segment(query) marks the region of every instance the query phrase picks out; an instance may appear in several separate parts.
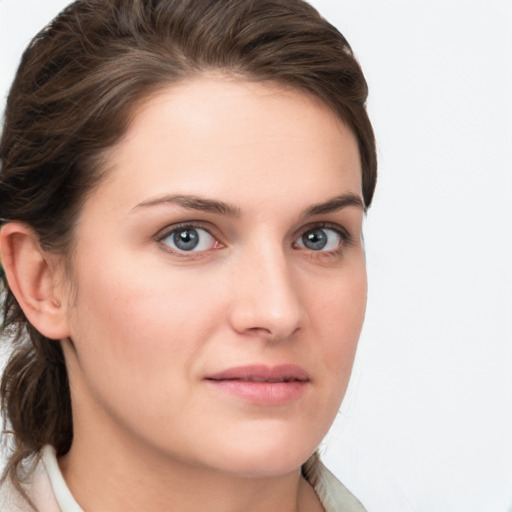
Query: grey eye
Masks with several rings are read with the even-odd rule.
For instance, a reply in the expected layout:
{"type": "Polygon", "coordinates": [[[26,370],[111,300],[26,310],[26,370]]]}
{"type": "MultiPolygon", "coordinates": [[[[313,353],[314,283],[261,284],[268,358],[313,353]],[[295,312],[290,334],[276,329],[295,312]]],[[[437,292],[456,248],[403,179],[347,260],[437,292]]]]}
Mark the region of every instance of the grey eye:
{"type": "Polygon", "coordinates": [[[215,238],[204,229],[191,227],[182,227],[174,230],[166,237],[161,241],[173,249],[186,252],[196,252],[211,249],[215,244],[215,238]]]}
{"type": "Polygon", "coordinates": [[[173,234],[173,241],[177,248],[181,250],[188,251],[192,250],[198,246],[199,240],[199,235],[197,232],[197,230],[188,228],[177,231],[173,234]]]}
{"type": "Polygon", "coordinates": [[[297,243],[297,246],[315,251],[328,251],[337,249],[340,245],[342,241],[342,236],[335,229],[318,227],[307,231],[303,234],[297,243]]]}

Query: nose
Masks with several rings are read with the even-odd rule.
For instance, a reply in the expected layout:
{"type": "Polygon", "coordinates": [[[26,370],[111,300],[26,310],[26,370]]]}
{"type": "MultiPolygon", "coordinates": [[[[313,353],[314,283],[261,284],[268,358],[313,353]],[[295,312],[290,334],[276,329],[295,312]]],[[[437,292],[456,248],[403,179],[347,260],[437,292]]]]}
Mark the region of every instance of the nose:
{"type": "Polygon", "coordinates": [[[299,283],[294,279],[292,269],[282,248],[278,247],[251,251],[251,257],[243,258],[234,274],[233,284],[235,291],[232,296],[232,305],[230,313],[230,320],[232,327],[237,333],[276,341],[287,339],[304,326],[306,322],[306,311],[300,299],[299,288],[299,283]]]}

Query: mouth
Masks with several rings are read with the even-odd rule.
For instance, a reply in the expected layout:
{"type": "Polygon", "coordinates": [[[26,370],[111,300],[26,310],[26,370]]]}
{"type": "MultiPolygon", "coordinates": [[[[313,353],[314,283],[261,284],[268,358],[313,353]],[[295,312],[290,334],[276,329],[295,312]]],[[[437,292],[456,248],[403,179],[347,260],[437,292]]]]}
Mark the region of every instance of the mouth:
{"type": "Polygon", "coordinates": [[[271,367],[263,365],[255,365],[232,368],[206,376],[205,380],[211,387],[223,393],[227,393],[250,403],[262,405],[283,405],[301,397],[310,382],[309,376],[304,369],[296,365],[287,364],[271,367]]]}

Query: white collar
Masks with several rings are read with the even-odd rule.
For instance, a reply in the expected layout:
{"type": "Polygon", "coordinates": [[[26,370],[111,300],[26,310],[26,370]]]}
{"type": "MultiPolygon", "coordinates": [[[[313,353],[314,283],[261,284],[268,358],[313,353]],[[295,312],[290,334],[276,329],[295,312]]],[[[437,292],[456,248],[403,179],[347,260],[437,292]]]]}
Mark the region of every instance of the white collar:
{"type": "MultiPolygon", "coordinates": [[[[303,474],[315,490],[326,512],[338,512],[341,505],[346,512],[365,512],[364,507],[322,463],[316,451],[304,465],[302,469],[303,474]]],[[[55,449],[48,445],[43,448],[41,458],[47,472],[54,495],[61,512],[83,512],[83,510],[74,499],[61,473],[56,457],[55,449]]]]}
{"type": "Polygon", "coordinates": [[[61,511],[62,512],[83,512],[83,510],[77,503],[73,497],[63,477],[57,462],[55,449],[51,445],[46,445],[43,449],[41,458],[46,470],[57,502],[61,511]]]}

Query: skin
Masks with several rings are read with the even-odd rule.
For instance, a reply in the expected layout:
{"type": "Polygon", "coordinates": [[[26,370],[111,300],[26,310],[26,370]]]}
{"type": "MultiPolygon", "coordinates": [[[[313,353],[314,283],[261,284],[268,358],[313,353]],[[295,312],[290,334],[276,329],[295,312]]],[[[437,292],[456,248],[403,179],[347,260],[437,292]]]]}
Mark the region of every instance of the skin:
{"type": "MultiPolygon", "coordinates": [[[[73,293],[59,261],[45,257],[46,267],[30,290],[39,294],[39,302],[52,301],[42,313],[27,315],[41,331],[63,340],[71,387],[75,433],[71,450],[59,463],[76,501],[88,512],[173,511],[253,512],[322,510],[316,495],[300,475],[300,467],[314,451],[334,420],[347,386],[366,305],[366,274],[362,238],[361,168],[356,140],[348,128],[322,103],[300,92],[273,84],[251,83],[211,75],[168,88],[141,104],[125,137],[108,154],[108,176],[86,200],[76,228],[72,265],[73,293]],[[309,378],[300,397],[279,404],[263,405],[213,387],[204,377],[229,368],[252,364],[272,366],[286,363],[302,366],[309,378]],[[202,240],[198,251],[178,251],[171,232],[181,223],[195,225],[202,240]],[[319,227],[328,239],[327,249],[314,250],[304,245],[303,234],[319,227]],[[206,212],[204,199],[223,205],[206,212]]],[[[3,231],[2,256],[11,269],[24,252],[39,250],[29,231],[9,224],[3,231]]]]}

